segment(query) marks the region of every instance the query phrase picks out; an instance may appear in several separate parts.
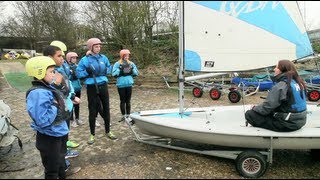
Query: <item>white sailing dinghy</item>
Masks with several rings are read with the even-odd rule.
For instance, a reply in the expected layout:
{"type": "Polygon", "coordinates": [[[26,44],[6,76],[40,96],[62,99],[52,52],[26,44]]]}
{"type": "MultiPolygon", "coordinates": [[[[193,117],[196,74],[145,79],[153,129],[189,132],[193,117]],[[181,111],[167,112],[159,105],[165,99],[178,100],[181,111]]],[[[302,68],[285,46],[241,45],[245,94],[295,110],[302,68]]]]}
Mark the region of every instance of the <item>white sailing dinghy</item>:
{"type": "Polygon", "coordinates": [[[192,108],[184,109],[183,93],[184,71],[192,71],[214,73],[236,72],[260,69],[275,66],[278,60],[287,59],[295,61],[313,55],[313,51],[301,16],[297,2],[289,1],[189,1],[180,3],[179,50],[180,69],[179,74],[179,109],[147,110],[133,113],[129,116],[134,120],[135,124],[131,125],[127,122],[138,141],[164,147],[204,154],[227,158],[235,159],[238,172],[245,177],[258,177],[264,174],[268,163],[272,163],[272,155],[273,149],[311,149],[316,150],[320,149],[320,107],[309,104],[307,108],[308,112],[307,123],[302,129],[292,132],[276,132],[260,128],[245,125],[244,112],[249,109],[251,105],[216,106],[203,108],[192,108]],[[200,144],[214,145],[225,148],[219,149],[196,149],[172,144],[173,140],[178,140],[200,144]],[[142,134],[152,135],[147,138],[143,138],[136,132],[138,129],[142,134]]]}

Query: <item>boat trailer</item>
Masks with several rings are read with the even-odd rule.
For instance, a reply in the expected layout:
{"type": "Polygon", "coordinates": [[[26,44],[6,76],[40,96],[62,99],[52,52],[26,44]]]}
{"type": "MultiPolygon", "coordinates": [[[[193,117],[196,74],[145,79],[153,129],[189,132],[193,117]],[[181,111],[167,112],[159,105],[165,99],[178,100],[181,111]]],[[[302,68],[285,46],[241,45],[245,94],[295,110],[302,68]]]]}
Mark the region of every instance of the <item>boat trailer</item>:
{"type": "Polygon", "coordinates": [[[200,154],[218,157],[230,159],[235,160],[236,169],[241,176],[248,178],[257,178],[263,175],[266,171],[268,166],[272,164],[273,158],[273,137],[265,137],[270,139],[270,144],[269,148],[265,149],[242,148],[238,147],[225,147],[210,145],[202,144],[198,144],[181,140],[170,138],[155,136],[147,135],[145,134],[139,135],[135,126],[126,120],[125,121],[126,123],[135,137],[136,141],[147,144],[161,147],[166,148],[200,154]]]}

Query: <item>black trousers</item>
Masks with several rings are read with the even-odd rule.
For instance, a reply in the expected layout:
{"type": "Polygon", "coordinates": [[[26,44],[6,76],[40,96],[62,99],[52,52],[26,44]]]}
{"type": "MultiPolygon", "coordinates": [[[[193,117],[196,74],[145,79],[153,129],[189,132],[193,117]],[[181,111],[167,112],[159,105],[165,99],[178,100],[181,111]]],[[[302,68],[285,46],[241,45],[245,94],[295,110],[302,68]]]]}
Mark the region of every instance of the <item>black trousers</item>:
{"type": "Polygon", "coordinates": [[[109,133],[110,129],[110,114],[109,99],[109,95],[107,83],[102,85],[98,85],[99,93],[97,93],[97,90],[95,85],[87,85],[87,95],[88,103],[89,115],[89,119],[90,133],[95,136],[95,125],[97,114],[99,110],[99,104],[101,104],[101,108],[102,114],[100,114],[104,120],[105,130],[106,133],[109,133]]]}
{"type": "Polygon", "coordinates": [[[66,175],[65,170],[66,166],[65,161],[65,156],[67,149],[66,145],[66,141],[67,137],[66,136],[60,137],[56,137],[50,136],[37,132],[36,139],[36,147],[40,152],[42,163],[45,169],[45,179],[65,179],[66,175]]]}
{"type": "MultiPolygon", "coordinates": [[[[80,105],[81,104],[74,104],[74,105],[71,115],[70,120],[72,121],[74,118],[75,115],[75,119],[79,119],[80,105]]],[[[77,91],[79,92],[75,92],[75,96],[79,98],[81,97],[81,91],[77,91]]]]}
{"type": "Polygon", "coordinates": [[[131,102],[130,104],[132,92],[132,87],[125,87],[123,88],[118,88],[118,91],[120,99],[120,106],[121,114],[123,115],[128,114],[129,116],[131,109],[131,102]]]}
{"type": "Polygon", "coordinates": [[[286,127],[278,120],[273,117],[273,114],[267,115],[262,115],[258,113],[253,110],[249,110],[245,112],[245,117],[249,124],[250,124],[255,127],[259,127],[267,129],[274,131],[282,132],[286,132],[293,131],[293,130],[286,127]]]}

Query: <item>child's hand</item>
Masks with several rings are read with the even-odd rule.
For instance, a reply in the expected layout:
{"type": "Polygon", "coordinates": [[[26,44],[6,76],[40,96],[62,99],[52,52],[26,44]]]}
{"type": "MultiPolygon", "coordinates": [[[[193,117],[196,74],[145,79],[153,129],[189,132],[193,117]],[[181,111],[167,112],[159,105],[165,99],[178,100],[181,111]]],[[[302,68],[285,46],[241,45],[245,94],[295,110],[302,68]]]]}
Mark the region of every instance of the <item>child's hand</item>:
{"type": "Polygon", "coordinates": [[[90,55],[91,54],[93,53],[89,50],[86,52],[86,56],[90,55]]]}
{"type": "Polygon", "coordinates": [[[60,85],[62,83],[63,79],[63,78],[62,74],[61,74],[57,72],[55,74],[55,83],[56,85],[60,85]]]}
{"type": "Polygon", "coordinates": [[[76,98],[72,101],[73,103],[74,104],[80,104],[80,100],[81,101],[79,97],[74,97],[76,98]]]}

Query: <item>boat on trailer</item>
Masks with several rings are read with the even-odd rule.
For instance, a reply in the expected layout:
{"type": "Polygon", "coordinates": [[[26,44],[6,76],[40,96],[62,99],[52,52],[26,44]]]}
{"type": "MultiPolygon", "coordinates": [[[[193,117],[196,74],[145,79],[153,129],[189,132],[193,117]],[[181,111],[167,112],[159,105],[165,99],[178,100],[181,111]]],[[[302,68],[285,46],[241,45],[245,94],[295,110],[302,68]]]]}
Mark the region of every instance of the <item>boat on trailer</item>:
{"type": "Polygon", "coordinates": [[[320,147],[320,120],[318,120],[320,116],[319,106],[308,104],[308,121],[302,129],[291,132],[277,132],[261,128],[249,126],[246,126],[246,122],[243,111],[250,109],[251,105],[220,106],[215,106],[203,108],[194,108],[186,110],[182,117],[179,113],[179,109],[151,110],[138,112],[131,114],[131,118],[135,120],[136,125],[142,133],[170,138],[181,139],[192,142],[199,143],[233,147],[256,148],[269,148],[269,138],[273,136],[273,149],[315,149],[320,147]]]}
{"type": "Polygon", "coordinates": [[[157,146],[220,157],[234,159],[236,163],[236,168],[241,176],[255,178],[262,176],[268,167],[268,163],[272,163],[273,149],[311,149],[312,154],[319,157],[320,141],[320,110],[317,104],[307,104],[308,113],[306,126],[294,132],[277,132],[251,126],[247,124],[244,115],[251,106],[251,104],[206,107],[200,108],[184,107],[184,71],[215,73],[238,72],[274,67],[278,60],[285,59],[290,59],[295,62],[313,55],[313,50],[302,19],[297,2],[288,1],[187,1],[180,4],[179,47],[179,109],[168,109],[146,110],[132,113],[130,116],[135,123],[133,125],[126,119],[127,124],[139,142],[145,143],[157,146]],[[188,146],[189,143],[198,145],[196,146],[188,146]],[[202,148],[206,144],[211,148],[202,148]]]}

